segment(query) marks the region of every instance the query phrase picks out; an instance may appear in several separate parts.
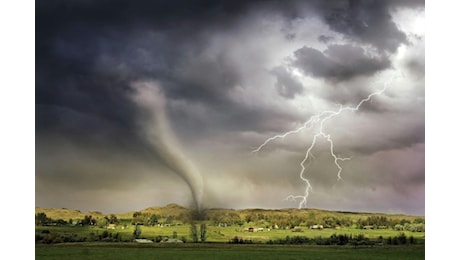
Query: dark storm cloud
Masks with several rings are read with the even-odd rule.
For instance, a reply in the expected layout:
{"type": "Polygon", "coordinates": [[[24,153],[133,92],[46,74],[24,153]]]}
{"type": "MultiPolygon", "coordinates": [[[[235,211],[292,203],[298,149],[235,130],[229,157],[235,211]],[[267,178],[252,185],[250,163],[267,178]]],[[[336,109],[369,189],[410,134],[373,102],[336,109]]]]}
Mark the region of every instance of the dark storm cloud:
{"type": "Polygon", "coordinates": [[[346,81],[358,76],[370,76],[377,72],[388,68],[391,64],[388,58],[384,57],[371,57],[366,54],[364,49],[360,47],[349,45],[330,45],[323,53],[313,48],[307,47],[306,46],[294,52],[295,59],[293,62],[294,65],[301,69],[307,74],[316,77],[323,78],[332,82],[346,81]]]}
{"type": "Polygon", "coordinates": [[[294,98],[296,94],[301,94],[303,91],[303,86],[301,82],[293,77],[293,75],[284,67],[275,67],[271,72],[272,74],[276,76],[277,80],[275,84],[279,94],[284,97],[289,98],[294,98]]]}
{"type": "MultiPolygon", "coordinates": [[[[319,1],[202,1],[198,3],[191,1],[39,1],[36,7],[36,104],[55,105],[65,107],[111,120],[126,128],[132,126],[133,107],[126,98],[130,81],[143,78],[160,80],[167,96],[171,98],[196,100],[217,111],[233,110],[242,115],[246,108],[228,99],[228,92],[243,81],[240,71],[224,53],[208,55],[209,37],[213,32],[232,30],[243,16],[253,11],[281,14],[287,20],[313,14],[311,10],[317,10],[333,29],[350,37],[373,44],[382,49],[393,50],[396,43],[404,42],[404,38],[394,25],[388,15],[389,3],[379,4],[380,1],[360,3],[336,0],[333,4],[319,1]],[[367,22],[369,29],[363,31],[359,21],[367,22]],[[393,43],[381,43],[379,39],[392,39],[393,43]],[[364,13],[370,13],[368,18],[364,13]]],[[[345,80],[357,75],[368,75],[389,65],[384,58],[380,60],[367,57],[356,47],[330,47],[329,53],[319,53],[313,49],[305,48],[296,52],[298,63],[304,70],[321,77],[331,77],[336,80],[345,80]],[[350,63],[344,60],[347,50],[355,54],[350,63]],[[319,68],[309,68],[307,58],[319,63],[319,68]]],[[[292,97],[301,91],[298,83],[290,78],[278,74],[277,87],[285,97],[292,97]]],[[[42,114],[37,110],[38,130],[42,127],[41,120],[42,114]]],[[[257,111],[253,111],[254,116],[260,116],[257,111]]]]}
{"type": "MultiPolygon", "coordinates": [[[[127,177],[130,168],[134,177],[139,177],[139,168],[147,169],[158,162],[158,151],[153,151],[139,136],[136,121],[138,110],[129,97],[132,91],[130,84],[133,80],[154,79],[159,81],[168,99],[175,100],[187,100],[190,104],[198,103],[215,115],[226,113],[226,117],[219,116],[211,125],[207,120],[195,123],[194,128],[181,128],[179,133],[194,136],[207,133],[206,128],[234,126],[227,129],[249,129],[267,122],[268,111],[249,110],[228,97],[228,92],[242,81],[237,69],[224,52],[208,54],[209,36],[217,31],[228,30],[244,11],[247,1],[202,1],[199,5],[190,1],[140,1],[136,2],[116,1],[70,1],[64,2],[42,1],[37,3],[36,14],[36,114],[37,155],[37,182],[68,184],[78,189],[104,187],[108,189],[119,186],[127,177]],[[83,148],[68,143],[86,144],[83,148]],[[104,160],[98,160],[101,154],[108,155],[104,160]]],[[[281,117],[288,121],[293,117],[281,117]]],[[[197,119],[187,117],[191,122],[197,119]]],[[[187,126],[179,122],[179,126],[187,126]]]]}
{"type": "MultiPolygon", "coordinates": [[[[237,85],[243,84],[240,68],[232,62],[225,49],[212,54],[207,50],[210,46],[209,37],[218,30],[230,30],[247,3],[209,1],[199,8],[187,1],[179,5],[168,3],[136,5],[118,1],[108,3],[103,1],[94,3],[86,2],[58,3],[39,5],[37,9],[37,55],[36,104],[48,105],[48,110],[61,107],[104,120],[109,120],[132,135],[136,134],[133,119],[136,112],[131,101],[125,97],[130,93],[129,85],[131,81],[143,79],[155,79],[160,82],[168,98],[176,100],[186,100],[189,104],[200,103],[212,114],[226,114],[226,118],[213,118],[215,123],[208,128],[215,129],[215,125],[227,129],[263,129],[268,122],[267,118],[272,114],[284,115],[283,120],[287,122],[296,118],[288,113],[249,108],[229,98],[228,93],[237,85]]],[[[71,117],[53,118],[56,113],[42,113],[39,106],[36,113],[38,131],[45,127],[60,128],[60,124],[65,124],[71,117]]],[[[186,130],[188,135],[194,135],[194,129],[201,129],[195,134],[207,134],[207,122],[196,123],[199,118],[184,117],[196,128],[186,130]]],[[[297,86],[285,93],[291,95],[300,90],[297,86]]],[[[74,125],[76,129],[84,129],[84,125],[74,125]]],[[[176,115],[184,112],[170,111],[176,115]]]]}
{"type": "Polygon", "coordinates": [[[321,16],[331,29],[361,43],[370,44],[375,47],[380,51],[395,52],[398,46],[403,43],[408,43],[407,37],[396,25],[392,20],[390,10],[399,6],[424,6],[424,1],[319,1],[315,3],[317,10],[321,12],[321,16]]]}
{"type": "MultiPolygon", "coordinates": [[[[118,122],[121,127],[131,127],[134,111],[132,105],[126,97],[129,91],[128,85],[133,80],[154,78],[162,82],[168,97],[180,99],[189,99],[204,103],[212,107],[222,108],[236,106],[226,98],[226,92],[240,82],[238,72],[222,53],[210,57],[205,53],[208,45],[206,36],[213,27],[228,28],[237,18],[247,4],[245,1],[203,1],[198,5],[190,1],[139,1],[135,2],[117,1],[99,1],[95,2],[81,1],[60,2],[52,1],[42,1],[37,4],[36,75],[36,103],[58,107],[64,107],[84,113],[118,122]]],[[[39,109],[36,113],[38,130],[42,128],[42,114],[39,109]]]]}
{"type": "Polygon", "coordinates": [[[332,40],[334,40],[334,37],[331,36],[321,35],[318,37],[318,41],[319,41],[326,44],[332,40]]]}
{"type": "MultiPolygon", "coordinates": [[[[135,1],[111,0],[92,1],[74,0],[62,2],[62,1],[43,0],[38,2],[36,9],[37,13],[41,13],[40,20],[46,22],[54,27],[62,28],[64,24],[54,24],[53,22],[58,20],[65,23],[81,23],[100,24],[120,26],[124,26],[128,24],[135,25],[149,25],[157,28],[162,27],[175,27],[183,22],[205,22],[210,18],[226,20],[233,15],[241,13],[249,4],[247,1],[219,1],[205,0],[197,2],[182,0],[156,1],[141,0],[135,1]]],[[[252,1],[253,4],[258,1],[252,1]]]]}
{"type": "MultiPolygon", "coordinates": [[[[388,8],[382,4],[350,4],[346,1],[338,1],[334,4],[316,1],[202,1],[198,3],[191,1],[44,1],[38,1],[36,9],[36,36],[37,104],[43,104],[64,107],[117,123],[121,127],[131,127],[134,110],[126,98],[127,86],[131,80],[138,80],[142,78],[155,78],[162,82],[167,96],[171,98],[193,100],[200,102],[211,109],[219,111],[235,111],[230,114],[246,117],[261,118],[263,111],[252,110],[245,114],[246,108],[228,99],[227,94],[235,85],[242,83],[241,75],[238,70],[223,53],[210,56],[205,52],[208,45],[207,37],[217,30],[229,30],[244,15],[255,9],[282,13],[284,19],[292,19],[313,13],[304,11],[311,7],[320,11],[320,15],[327,20],[334,30],[359,39],[366,39],[366,33],[360,34],[358,29],[352,29],[352,34],[342,30],[340,19],[332,20],[328,18],[336,15],[346,21],[356,18],[350,14],[365,12],[377,13],[379,17],[386,13],[388,8]]],[[[289,86],[282,93],[288,98],[300,92],[300,86],[289,78],[278,75],[278,86],[289,86]]],[[[380,18],[381,22],[369,23],[373,31],[381,31],[379,26],[394,27],[384,24],[392,20],[380,18]]],[[[337,78],[351,77],[350,72],[345,69],[333,76],[337,78]]],[[[42,128],[43,115],[38,109],[37,114],[38,129],[42,128]]],[[[333,62],[319,56],[326,68],[335,66],[333,62]]],[[[373,70],[380,65],[365,59],[373,70]]]]}
{"type": "MultiPolygon", "coordinates": [[[[196,162],[211,181],[208,187],[224,198],[236,187],[245,187],[235,200],[236,206],[249,197],[268,202],[263,193],[253,195],[255,188],[283,189],[276,179],[285,179],[277,174],[293,173],[292,182],[298,185],[299,150],[290,146],[282,164],[274,154],[270,163],[240,161],[237,156],[244,154],[265,137],[302,123],[312,113],[331,102],[349,104],[369,95],[367,77],[391,67],[389,59],[398,46],[407,42],[407,37],[395,26],[390,15],[392,7],[424,5],[416,1],[174,1],[88,1],[82,0],[50,1],[36,3],[36,159],[37,202],[43,202],[45,197],[56,201],[59,196],[50,187],[79,191],[98,190],[99,198],[89,199],[84,203],[94,203],[96,210],[107,193],[121,190],[132,195],[128,200],[119,194],[122,202],[130,204],[148,190],[161,194],[170,188],[171,200],[177,200],[176,193],[190,195],[172,188],[173,181],[186,190],[186,183],[165,167],[155,146],[149,146],[141,135],[138,123],[141,107],[134,105],[131,97],[133,93],[132,83],[155,81],[165,97],[165,113],[180,144],[192,151],[190,161],[202,155],[204,163],[196,162]],[[333,84],[305,93],[300,76],[293,74],[293,67],[333,84]],[[296,51],[289,65],[285,59],[300,45],[329,45],[325,51],[305,47],[296,51]],[[309,94],[316,103],[310,107],[304,99],[309,94]],[[151,179],[148,186],[138,192],[137,185],[141,186],[151,179]],[[231,185],[223,186],[221,182],[225,177],[231,185]],[[311,21],[319,25],[311,27],[304,24],[311,21]],[[354,86],[355,81],[362,81],[358,87],[354,86]]],[[[368,136],[369,144],[347,145],[357,151],[375,151],[384,147],[400,147],[384,141],[375,149],[373,136],[368,136]]],[[[410,128],[403,128],[407,130],[402,137],[384,136],[397,143],[411,143],[407,136],[412,134],[417,141],[423,137],[421,131],[413,134],[410,128]]],[[[421,59],[406,64],[420,74],[421,59]]],[[[104,207],[122,205],[109,197],[104,207]]],[[[147,204],[163,202],[155,199],[143,199],[147,204]]],[[[386,105],[377,101],[368,106],[386,105]]],[[[282,205],[272,199],[270,205],[282,205]]],[[[154,128],[155,122],[144,121],[154,128]]],[[[364,105],[362,110],[372,110],[364,105]]]]}
{"type": "MultiPolygon", "coordinates": [[[[372,36],[381,31],[386,32],[382,38],[402,40],[387,14],[392,3],[335,1],[331,2],[314,1],[202,1],[198,3],[191,1],[137,1],[133,2],[119,1],[39,1],[36,8],[36,54],[36,104],[48,105],[48,110],[58,107],[64,108],[104,120],[133,132],[133,116],[136,112],[131,103],[126,97],[129,92],[128,85],[133,80],[154,78],[161,82],[167,97],[201,103],[209,110],[227,114],[227,120],[218,122],[224,127],[238,125],[244,130],[267,129],[266,119],[277,114],[267,110],[250,108],[228,98],[228,94],[236,85],[244,83],[239,68],[231,62],[225,53],[207,54],[209,36],[218,31],[227,31],[232,29],[241,17],[255,10],[270,13],[281,13],[285,20],[294,19],[307,15],[319,15],[335,30],[356,39],[374,44],[372,36]],[[370,32],[359,30],[359,20],[366,21],[370,19],[375,22],[368,22],[370,32]],[[363,16],[365,12],[372,14],[370,18],[363,16]],[[350,30],[340,24],[349,24],[350,30]],[[316,10],[320,14],[314,14],[312,10],[316,10]],[[395,32],[396,38],[389,34],[395,32]]],[[[358,75],[369,75],[387,66],[385,58],[379,60],[365,56],[360,47],[342,46],[330,46],[327,52],[321,53],[313,49],[304,48],[296,52],[298,66],[314,75],[339,80],[346,80],[358,75]],[[319,66],[309,64],[311,59],[319,66]]],[[[290,98],[302,92],[301,84],[291,76],[274,68],[277,79],[276,87],[281,95],[290,98]]],[[[39,106],[36,112],[38,130],[55,125],[68,124],[72,117],[53,118],[56,113],[43,112],[39,106]]],[[[296,118],[293,114],[276,112],[285,118],[286,122],[296,118]]],[[[83,124],[73,123],[74,129],[85,129],[83,124]]],[[[395,46],[386,44],[382,48],[387,48],[395,46]]]]}

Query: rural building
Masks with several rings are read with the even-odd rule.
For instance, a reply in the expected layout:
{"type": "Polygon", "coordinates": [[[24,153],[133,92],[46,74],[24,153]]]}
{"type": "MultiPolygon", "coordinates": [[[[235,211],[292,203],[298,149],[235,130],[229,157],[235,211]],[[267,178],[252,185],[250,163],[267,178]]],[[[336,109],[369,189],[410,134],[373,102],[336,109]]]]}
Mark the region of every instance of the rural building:
{"type": "Polygon", "coordinates": [[[148,239],[135,239],[132,241],[139,243],[153,243],[153,241],[148,239]]]}
{"type": "Polygon", "coordinates": [[[367,225],[369,226],[364,226],[363,229],[374,229],[374,226],[372,225],[367,225]]]}
{"type": "Polygon", "coordinates": [[[183,241],[178,239],[165,237],[166,238],[164,238],[159,242],[162,243],[184,243],[183,241]]]}
{"type": "Polygon", "coordinates": [[[253,227],[249,227],[248,230],[250,232],[254,232],[254,228],[253,227]]]}
{"type": "Polygon", "coordinates": [[[311,228],[309,229],[321,229],[319,230],[323,229],[323,225],[313,225],[309,227],[311,228]]]}
{"type": "Polygon", "coordinates": [[[116,228],[116,224],[108,224],[107,227],[107,229],[115,229],[116,228]]]}

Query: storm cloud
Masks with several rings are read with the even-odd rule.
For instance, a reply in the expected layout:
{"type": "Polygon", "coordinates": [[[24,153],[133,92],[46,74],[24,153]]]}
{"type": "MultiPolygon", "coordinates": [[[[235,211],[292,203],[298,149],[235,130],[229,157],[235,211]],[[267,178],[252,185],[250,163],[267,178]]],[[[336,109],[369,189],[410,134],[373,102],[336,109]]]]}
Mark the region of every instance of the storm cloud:
{"type": "Polygon", "coordinates": [[[363,48],[350,45],[330,45],[323,53],[313,48],[305,47],[295,51],[294,54],[295,58],[294,65],[302,70],[307,74],[335,82],[348,80],[354,77],[361,76],[370,76],[377,72],[388,68],[391,63],[386,57],[370,57],[366,55],[363,48]]]}
{"type": "Polygon", "coordinates": [[[298,177],[299,167],[315,129],[308,129],[272,143],[256,155],[250,152],[270,137],[299,127],[313,115],[325,110],[338,109],[338,104],[352,106],[394,78],[387,90],[354,113],[346,113],[329,121],[325,127],[335,141],[337,152],[354,159],[344,164],[343,179],[351,178],[332,193],[328,193],[334,184],[334,167],[327,153],[327,146],[320,142],[314,152],[316,160],[309,175],[317,193],[310,199],[311,207],[349,210],[396,211],[424,214],[424,169],[421,165],[424,157],[424,32],[417,29],[417,23],[424,19],[424,1],[253,1],[57,1],[45,0],[36,2],[35,84],[36,152],[36,206],[63,207],[110,212],[134,210],[173,202],[189,206],[193,204],[192,181],[177,174],[177,164],[167,161],[155,142],[162,138],[158,121],[143,117],[144,113],[156,115],[158,109],[147,100],[141,104],[134,98],[137,85],[155,83],[164,100],[162,111],[176,142],[174,146],[203,176],[203,207],[294,207],[298,205],[283,200],[287,195],[301,193],[304,188],[298,177]],[[414,163],[400,164],[400,169],[382,167],[382,161],[406,158],[414,163]],[[396,200],[401,197],[399,205],[375,202],[390,195],[396,200]],[[140,121],[148,123],[153,139],[149,140],[140,121]],[[372,203],[355,201],[367,195],[375,199],[372,203]],[[403,184],[394,182],[385,174],[401,179],[403,184]]]}
{"type": "Polygon", "coordinates": [[[272,73],[276,76],[277,80],[275,84],[279,94],[287,98],[294,98],[296,94],[300,94],[303,92],[303,88],[302,83],[298,80],[284,67],[277,67],[272,70],[272,73]]]}

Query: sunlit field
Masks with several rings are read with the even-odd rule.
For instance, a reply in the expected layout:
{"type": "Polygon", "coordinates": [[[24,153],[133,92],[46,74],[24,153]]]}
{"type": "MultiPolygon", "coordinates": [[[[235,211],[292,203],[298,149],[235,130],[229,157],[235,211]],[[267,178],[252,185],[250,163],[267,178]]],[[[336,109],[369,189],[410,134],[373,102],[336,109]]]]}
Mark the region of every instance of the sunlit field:
{"type": "MultiPolygon", "coordinates": [[[[242,228],[234,226],[228,227],[207,226],[207,242],[227,242],[236,236],[245,240],[250,240],[255,243],[265,243],[270,240],[283,239],[287,236],[303,236],[311,238],[320,237],[329,237],[334,234],[344,234],[356,236],[361,235],[374,240],[380,236],[384,238],[398,236],[402,232],[389,229],[371,230],[355,229],[349,228],[316,230],[308,229],[303,229],[299,232],[294,232],[290,230],[266,229],[260,232],[250,232],[246,231],[242,228]]],[[[129,240],[133,238],[134,226],[129,226],[124,229],[119,228],[111,230],[97,227],[49,227],[36,226],[36,233],[47,229],[50,233],[67,234],[74,234],[80,237],[85,237],[89,238],[101,235],[104,231],[114,234],[119,233],[121,240],[129,240]]],[[[141,226],[141,237],[153,240],[158,237],[172,237],[175,231],[178,239],[185,238],[185,242],[190,242],[190,225],[181,225],[179,226],[164,227],[152,226],[141,226]]],[[[412,236],[419,241],[424,240],[425,232],[409,232],[405,231],[404,234],[408,237],[412,236]]]]}

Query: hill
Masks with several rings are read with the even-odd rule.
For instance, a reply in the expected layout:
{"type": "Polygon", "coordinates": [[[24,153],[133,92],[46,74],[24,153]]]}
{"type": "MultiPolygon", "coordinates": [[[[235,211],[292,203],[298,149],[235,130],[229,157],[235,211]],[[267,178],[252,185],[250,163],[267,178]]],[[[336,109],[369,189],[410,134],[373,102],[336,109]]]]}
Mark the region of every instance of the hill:
{"type": "Polygon", "coordinates": [[[48,218],[56,219],[60,219],[67,220],[72,218],[73,219],[83,219],[85,215],[91,216],[96,219],[101,218],[105,216],[103,213],[96,211],[86,212],[82,212],[79,210],[63,208],[46,208],[36,207],[35,210],[35,214],[41,213],[42,212],[46,214],[48,218]]]}
{"type": "Polygon", "coordinates": [[[150,207],[142,210],[136,211],[127,212],[125,213],[115,214],[118,218],[125,219],[133,218],[132,217],[135,212],[139,212],[142,214],[151,215],[155,215],[165,217],[169,216],[178,217],[185,214],[189,214],[190,210],[189,209],[179,205],[172,203],[162,207],[158,206],[154,207],[150,207]]]}
{"type": "MultiPolygon", "coordinates": [[[[326,223],[330,222],[332,226],[339,221],[346,225],[350,225],[359,221],[371,218],[375,219],[380,218],[384,218],[396,223],[406,220],[413,223],[416,219],[424,221],[424,216],[418,216],[399,214],[355,212],[331,211],[319,209],[295,209],[291,208],[279,209],[239,209],[212,208],[204,210],[204,219],[216,223],[238,223],[261,222],[265,221],[273,223],[275,222],[284,226],[284,223],[295,223],[303,225],[310,225],[318,223],[326,223]]],[[[191,211],[187,208],[176,204],[169,204],[162,207],[151,207],[137,211],[113,214],[119,219],[132,219],[135,213],[140,215],[147,216],[155,215],[161,218],[171,217],[177,220],[184,220],[191,215],[191,211]]],[[[63,208],[59,209],[53,208],[45,208],[35,207],[35,214],[42,212],[46,214],[48,218],[66,220],[71,219],[83,219],[85,215],[91,216],[96,219],[103,218],[110,215],[95,211],[89,212],[82,212],[79,210],[74,210],[63,208]]]]}

